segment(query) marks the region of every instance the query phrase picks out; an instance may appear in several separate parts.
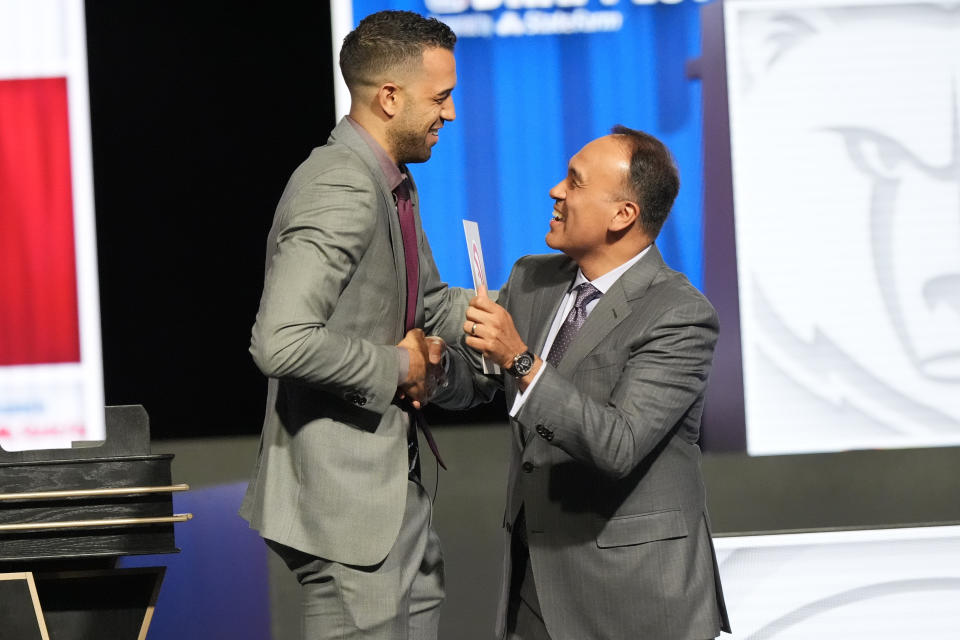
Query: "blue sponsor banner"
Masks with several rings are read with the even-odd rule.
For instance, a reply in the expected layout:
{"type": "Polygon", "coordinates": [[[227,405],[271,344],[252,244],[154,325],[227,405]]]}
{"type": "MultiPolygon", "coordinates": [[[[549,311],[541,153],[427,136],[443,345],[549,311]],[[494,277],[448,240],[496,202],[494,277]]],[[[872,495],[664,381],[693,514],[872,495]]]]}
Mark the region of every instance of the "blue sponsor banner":
{"type": "Polygon", "coordinates": [[[685,77],[685,61],[699,56],[699,1],[681,0],[668,3],[645,0],[353,0],[353,25],[368,14],[384,9],[404,9],[440,18],[457,32],[458,86],[454,93],[457,120],[444,127],[429,163],[411,167],[421,193],[423,221],[442,277],[453,285],[472,286],[461,222],[463,218],[478,221],[491,287],[504,283],[515,260],[526,254],[550,252],[544,241],[553,207],[547,191],[565,176],[567,161],[587,142],[608,132],[615,123],[646,131],[662,139],[673,152],[681,173],[681,192],[657,243],[669,265],[685,273],[698,288],[702,281],[702,177],[700,83],[685,77]]]}

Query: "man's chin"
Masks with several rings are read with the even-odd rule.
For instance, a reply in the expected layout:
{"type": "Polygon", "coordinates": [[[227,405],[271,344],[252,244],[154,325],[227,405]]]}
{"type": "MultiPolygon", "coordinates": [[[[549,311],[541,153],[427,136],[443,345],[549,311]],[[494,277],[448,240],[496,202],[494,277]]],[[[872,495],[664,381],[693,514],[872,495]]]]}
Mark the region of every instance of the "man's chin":
{"type": "Polygon", "coordinates": [[[403,160],[403,164],[410,164],[423,163],[429,160],[432,155],[432,149],[428,147],[415,153],[411,153],[408,157],[403,160]]]}

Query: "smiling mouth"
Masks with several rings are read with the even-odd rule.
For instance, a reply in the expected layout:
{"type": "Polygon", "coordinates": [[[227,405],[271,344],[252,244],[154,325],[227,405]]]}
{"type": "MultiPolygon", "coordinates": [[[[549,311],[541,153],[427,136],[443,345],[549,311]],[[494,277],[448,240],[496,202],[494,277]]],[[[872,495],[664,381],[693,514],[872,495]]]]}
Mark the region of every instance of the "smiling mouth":
{"type": "Polygon", "coordinates": [[[562,214],[556,211],[554,211],[552,218],[552,220],[559,222],[563,222],[565,220],[565,216],[562,214]]]}

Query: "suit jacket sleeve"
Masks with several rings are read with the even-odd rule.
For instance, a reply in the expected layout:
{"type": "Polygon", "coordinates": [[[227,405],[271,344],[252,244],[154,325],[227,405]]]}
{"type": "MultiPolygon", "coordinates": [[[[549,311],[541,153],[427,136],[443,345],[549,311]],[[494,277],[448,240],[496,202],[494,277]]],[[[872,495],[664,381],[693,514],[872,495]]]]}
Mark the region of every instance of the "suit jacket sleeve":
{"type": "MultiPolygon", "coordinates": [[[[614,477],[624,478],[671,432],[684,427],[684,417],[691,411],[700,411],[699,400],[704,392],[718,332],[716,313],[706,300],[695,298],[669,308],[629,342],[629,355],[609,398],[600,399],[586,394],[571,380],[564,377],[551,365],[544,363],[546,369],[515,418],[532,438],[538,434],[576,459],[614,477]]],[[[695,441],[698,434],[694,432],[682,436],[695,441]]],[[[596,375],[594,371],[583,375],[596,375]]]]}
{"type": "MultiPolygon", "coordinates": [[[[459,348],[448,350],[449,364],[447,374],[448,386],[430,401],[446,409],[455,410],[463,410],[491,401],[497,390],[502,387],[501,376],[485,375],[481,373],[479,361],[467,357],[459,348]]],[[[470,349],[464,345],[463,349],[470,349]]]]}
{"type": "Polygon", "coordinates": [[[377,204],[378,190],[369,173],[338,165],[321,172],[289,196],[279,209],[270,238],[275,244],[272,260],[267,267],[263,293],[253,330],[250,350],[259,368],[269,377],[292,379],[341,396],[353,392],[362,393],[367,399],[366,409],[379,413],[386,411],[396,393],[399,365],[394,345],[378,345],[360,337],[345,335],[329,330],[326,325],[342,291],[348,284],[368,245],[374,225],[380,224],[377,204]]]}

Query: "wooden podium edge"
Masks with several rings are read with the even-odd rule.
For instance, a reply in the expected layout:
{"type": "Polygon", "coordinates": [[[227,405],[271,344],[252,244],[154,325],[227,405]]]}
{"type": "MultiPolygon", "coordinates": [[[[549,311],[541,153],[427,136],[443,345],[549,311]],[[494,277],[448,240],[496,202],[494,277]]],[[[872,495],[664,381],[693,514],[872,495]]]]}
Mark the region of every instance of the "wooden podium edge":
{"type": "MultiPolygon", "coordinates": [[[[50,640],[42,610],[40,606],[38,594],[32,572],[13,572],[11,573],[0,573],[0,581],[15,580],[25,580],[27,584],[34,610],[35,616],[41,636],[42,640],[50,640]]],[[[144,640],[145,633],[141,636],[140,640],[144,640]]]]}
{"type": "MultiPolygon", "coordinates": [[[[162,566],[123,568],[38,572],[44,580],[116,576],[125,575],[150,574],[154,577],[153,588],[145,608],[137,640],[145,640],[155,609],[161,587],[167,567],[162,566]]],[[[48,635],[32,573],[21,573],[19,574],[0,574],[0,575],[29,576],[29,585],[35,608],[42,627],[43,640],[50,640],[48,635]]]]}
{"type": "Polygon", "coordinates": [[[147,607],[146,608],[138,640],[146,640],[148,630],[151,623],[162,582],[165,576],[166,566],[152,567],[152,569],[157,569],[153,592],[152,593],[147,607]]]}

